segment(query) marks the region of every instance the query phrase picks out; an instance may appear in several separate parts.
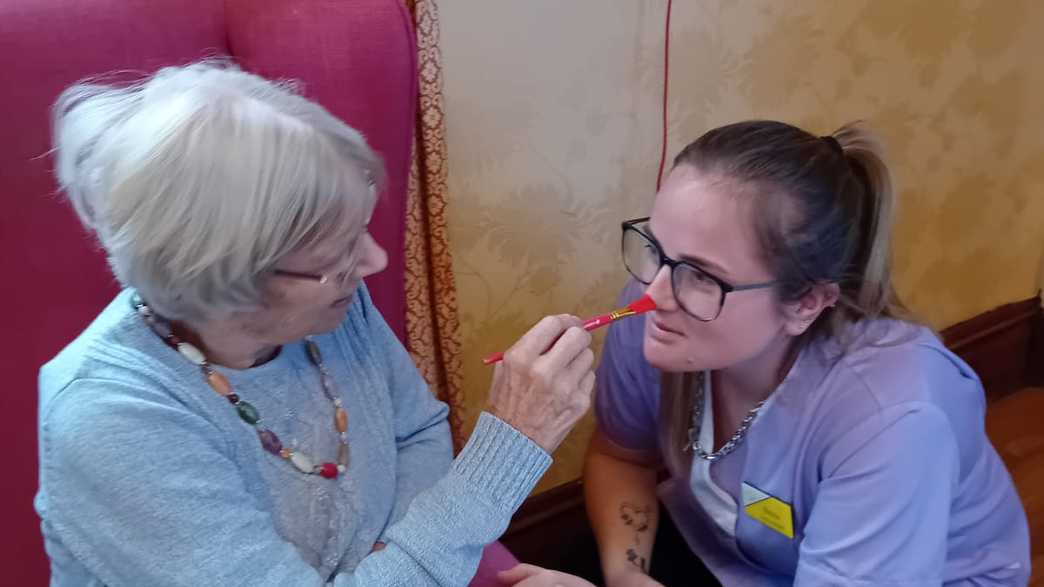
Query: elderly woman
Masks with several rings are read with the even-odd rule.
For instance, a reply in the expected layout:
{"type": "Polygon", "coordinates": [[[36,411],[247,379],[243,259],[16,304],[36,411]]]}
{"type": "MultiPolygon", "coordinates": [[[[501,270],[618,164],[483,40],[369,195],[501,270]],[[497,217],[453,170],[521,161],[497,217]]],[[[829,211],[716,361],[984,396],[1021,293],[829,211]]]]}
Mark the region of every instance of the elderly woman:
{"type": "Polygon", "coordinates": [[[547,317],[511,348],[493,377],[490,399],[465,449],[453,459],[444,405],[434,399],[405,352],[373,305],[361,280],[385,268],[386,254],[366,230],[383,174],[378,159],[358,133],[295,92],[224,64],[200,64],[166,69],[134,86],[77,85],[64,92],[54,110],[58,181],[86,226],[96,233],[124,290],[80,336],[42,369],[40,379],[40,488],[36,501],[52,566],[52,585],[275,585],[467,585],[486,545],[495,540],[551,461],[549,456],[589,405],[594,379],[589,337],[571,316],[547,317]]]}

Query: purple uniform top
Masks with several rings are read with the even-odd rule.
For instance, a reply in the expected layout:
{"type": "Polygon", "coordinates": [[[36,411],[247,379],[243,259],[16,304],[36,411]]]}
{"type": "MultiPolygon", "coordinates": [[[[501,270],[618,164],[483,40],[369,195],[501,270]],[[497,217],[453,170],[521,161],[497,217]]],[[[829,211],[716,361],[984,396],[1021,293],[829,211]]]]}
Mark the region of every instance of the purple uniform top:
{"type": "MultiPolygon", "coordinates": [[[[689,471],[671,470],[671,477],[659,486],[658,495],[691,548],[725,586],[757,585],[950,586],[1027,585],[1030,571],[1028,530],[1025,514],[1008,472],[984,432],[985,397],[981,383],[971,368],[947,349],[930,330],[901,321],[880,319],[850,327],[847,346],[825,339],[808,345],[752,425],[739,449],[710,465],[699,463],[689,471]]],[[[644,315],[615,323],[609,330],[598,371],[596,413],[600,431],[621,448],[662,454],[659,416],[660,372],[646,361],[642,352],[644,315]]],[[[629,300],[641,291],[632,282],[622,296],[629,300]]]]}

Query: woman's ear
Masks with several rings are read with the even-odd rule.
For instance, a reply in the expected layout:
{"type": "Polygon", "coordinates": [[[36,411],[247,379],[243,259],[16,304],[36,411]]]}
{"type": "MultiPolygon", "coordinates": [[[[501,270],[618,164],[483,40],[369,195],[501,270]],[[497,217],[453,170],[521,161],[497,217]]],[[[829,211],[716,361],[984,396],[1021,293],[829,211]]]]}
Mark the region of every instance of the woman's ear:
{"type": "Polygon", "coordinates": [[[838,284],[834,283],[821,283],[813,285],[799,300],[785,304],[783,309],[784,327],[788,334],[795,336],[800,335],[807,331],[824,310],[835,305],[839,299],[840,291],[838,284]]]}

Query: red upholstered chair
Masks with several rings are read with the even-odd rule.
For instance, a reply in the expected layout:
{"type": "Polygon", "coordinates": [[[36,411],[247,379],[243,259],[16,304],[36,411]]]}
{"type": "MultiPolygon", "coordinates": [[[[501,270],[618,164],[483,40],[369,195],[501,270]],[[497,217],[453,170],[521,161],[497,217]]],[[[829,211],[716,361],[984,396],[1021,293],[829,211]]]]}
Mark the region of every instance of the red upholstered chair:
{"type": "Polygon", "coordinates": [[[62,89],[82,77],[120,70],[148,73],[164,65],[183,64],[210,56],[230,55],[244,68],[267,77],[299,79],[304,83],[304,93],[364,133],[386,163],[390,182],[371,224],[376,239],[389,250],[389,269],[367,280],[375,302],[401,340],[405,313],[403,240],[406,190],[416,99],[415,45],[408,11],[398,0],[354,0],[346,3],[311,0],[5,0],[0,6],[0,152],[0,308],[4,313],[0,330],[0,412],[3,416],[3,468],[0,489],[0,585],[44,585],[49,571],[31,501],[37,486],[36,377],[39,367],[79,333],[118,290],[100,251],[76,220],[69,205],[56,195],[49,150],[49,109],[62,89]]]}

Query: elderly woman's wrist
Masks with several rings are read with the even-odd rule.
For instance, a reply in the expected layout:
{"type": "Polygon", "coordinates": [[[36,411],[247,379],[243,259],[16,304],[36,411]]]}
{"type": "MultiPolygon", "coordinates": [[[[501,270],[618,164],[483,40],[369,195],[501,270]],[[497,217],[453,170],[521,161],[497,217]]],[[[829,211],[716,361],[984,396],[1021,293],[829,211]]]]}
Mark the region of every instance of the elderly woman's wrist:
{"type": "Polygon", "coordinates": [[[527,438],[550,455],[557,447],[568,431],[554,430],[552,423],[545,421],[536,425],[512,410],[499,408],[491,405],[486,408],[485,412],[501,421],[527,438]]]}
{"type": "MultiPolygon", "coordinates": [[[[534,448],[550,459],[552,451],[545,447],[539,438],[539,434],[533,434],[531,430],[521,422],[520,418],[514,417],[510,414],[488,406],[480,415],[479,423],[484,424],[489,431],[501,437],[509,437],[516,443],[534,448]]],[[[481,430],[476,425],[475,432],[481,430]]]]}
{"type": "Polygon", "coordinates": [[[452,471],[472,489],[481,493],[504,510],[512,512],[519,506],[551,464],[551,456],[529,438],[494,415],[483,411],[467,444],[454,461],[452,471]]]}

